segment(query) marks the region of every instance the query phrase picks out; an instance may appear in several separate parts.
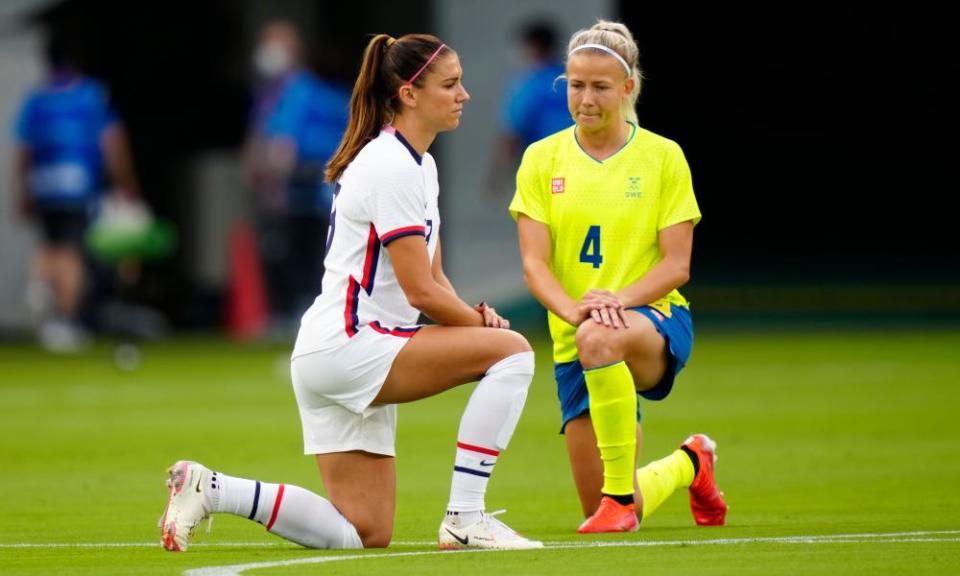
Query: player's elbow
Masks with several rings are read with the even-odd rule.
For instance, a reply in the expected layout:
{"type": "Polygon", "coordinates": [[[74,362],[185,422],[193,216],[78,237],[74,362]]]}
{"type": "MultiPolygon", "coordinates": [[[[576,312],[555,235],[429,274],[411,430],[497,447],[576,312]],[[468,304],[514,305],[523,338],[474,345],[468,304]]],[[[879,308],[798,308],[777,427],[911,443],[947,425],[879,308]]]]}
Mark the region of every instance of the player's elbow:
{"type": "Polygon", "coordinates": [[[522,264],[524,281],[529,290],[533,290],[543,272],[546,268],[541,261],[532,259],[524,259],[522,264]]]}
{"type": "Polygon", "coordinates": [[[404,293],[409,304],[414,308],[423,312],[428,308],[433,298],[431,288],[424,284],[418,284],[416,285],[403,287],[404,293]]]}
{"type": "Polygon", "coordinates": [[[675,281],[678,288],[688,283],[690,279],[690,268],[689,263],[679,263],[675,268],[675,281]]]}
{"type": "Polygon", "coordinates": [[[410,306],[422,312],[424,304],[427,300],[425,296],[419,292],[415,292],[411,291],[405,293],[408,302],[410,306]]]}

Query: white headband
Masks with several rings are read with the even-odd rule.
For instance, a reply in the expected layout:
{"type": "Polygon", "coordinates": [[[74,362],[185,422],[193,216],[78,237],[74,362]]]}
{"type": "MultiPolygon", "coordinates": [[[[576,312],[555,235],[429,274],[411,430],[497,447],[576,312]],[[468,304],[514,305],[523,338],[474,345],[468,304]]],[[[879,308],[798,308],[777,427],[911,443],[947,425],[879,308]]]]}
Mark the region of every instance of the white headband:
{"type": "Polygon", "coordinates": [[[593,43],[589,43],[578,46],[568,53],[568,58],[576,52],[580,50],[591,48],[600,50],[609,54],[616,58],[621,63],[625,70],[628,77],[632,76],[632,72],[631,68],[623,57],[615,51],[608,47],[600,44],[593,43]]]}

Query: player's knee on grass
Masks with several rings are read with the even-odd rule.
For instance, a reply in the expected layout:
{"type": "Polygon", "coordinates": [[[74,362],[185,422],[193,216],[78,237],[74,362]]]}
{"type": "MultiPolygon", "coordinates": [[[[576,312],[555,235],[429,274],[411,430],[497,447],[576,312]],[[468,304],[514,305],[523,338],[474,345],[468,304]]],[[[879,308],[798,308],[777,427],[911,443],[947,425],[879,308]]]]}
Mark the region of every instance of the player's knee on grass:
{"type": "Polygon", "coordinates": [[[367,526],[362,528],[358,526],[356,527],[364,548],[386,548],[390,544],[392,537],[392,526],[375,525],[367,526]]]}

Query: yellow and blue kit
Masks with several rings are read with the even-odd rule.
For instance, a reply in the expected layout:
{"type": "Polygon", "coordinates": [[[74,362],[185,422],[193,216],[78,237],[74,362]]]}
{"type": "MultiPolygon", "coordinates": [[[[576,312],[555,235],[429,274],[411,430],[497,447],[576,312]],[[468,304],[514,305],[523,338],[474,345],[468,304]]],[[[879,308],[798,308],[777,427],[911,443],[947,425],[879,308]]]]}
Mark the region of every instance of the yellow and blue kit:
{"type": "MultiPolygon", "coordinates": [[[[598,288],[617,291],[637,281],[662,259],[657,238],[662,229],[690,220],[697,225],[701,216],[693,190],[689,167],[679,144],[631,123],[631,136],[619,151],[600,162],[581,149],[573,126],[532,144],[525,152],[517,177],[517,190],[508,210],[515,219],[522,214],[549,227],[552,242],[550,268],[570,297],[578,301],[589,289],[598,288]]],[[[651,305],[633,308],[648,317],[667,342],[670,352],[670,365],[662,383],[642,395],[650,399],[661,399],[669,393],[675,374],[681,370],[691,351],[693,335],[688,303],[678,290],[674,290],[651,305]]],[[[548,318],[564,423],[588,411],[588,397],[575,342],[576,328],[550,312],[548,318]]]]}

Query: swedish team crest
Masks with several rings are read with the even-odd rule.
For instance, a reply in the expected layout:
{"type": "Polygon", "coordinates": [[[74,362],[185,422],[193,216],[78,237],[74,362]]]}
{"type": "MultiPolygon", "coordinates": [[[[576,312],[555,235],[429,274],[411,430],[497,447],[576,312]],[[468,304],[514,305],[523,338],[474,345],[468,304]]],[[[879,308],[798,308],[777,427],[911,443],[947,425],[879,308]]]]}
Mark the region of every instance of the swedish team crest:
{"type": "Polygon", "coordinates": [[[625,198],[640,198],[641,194],[641,177],[637,176],[632,176],[627,178],[625,193],[625,198]]]}

